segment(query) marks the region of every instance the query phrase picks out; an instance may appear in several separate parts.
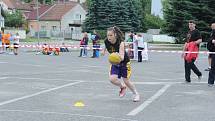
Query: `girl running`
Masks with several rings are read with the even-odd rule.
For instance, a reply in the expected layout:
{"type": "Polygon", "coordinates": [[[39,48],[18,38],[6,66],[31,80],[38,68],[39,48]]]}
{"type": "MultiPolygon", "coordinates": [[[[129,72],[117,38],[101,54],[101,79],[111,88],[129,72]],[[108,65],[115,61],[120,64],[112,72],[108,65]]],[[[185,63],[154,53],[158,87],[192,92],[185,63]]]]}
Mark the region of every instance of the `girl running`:
{"type": "Polygon", "coordinates": [[[110,73],[109,78],[112,84],[116,85],[116,86],[120,87],[120,89],[119,96],[122,97],[124,96],[126,91],[126,87],[127,87],[131,90],[134,95],[133,97],[133,101],[136,102],[140,100],[140,96],[135,87],[131,82],[129,79],[131,75],[130,59],[125,51],[124,37],[122,32],[121,31],[118,27],[112,27],[107,29],[107,38],[105,41],[105,48],[102,53],[104,55],[106,51],[107,50],[110,54],[113,53],[118,53],[120,56],[122,61],[117,65],[111,65],[110,73]],[[119,79],[122,77],[124,82],[125,83],[121,83],[119,79]]]}

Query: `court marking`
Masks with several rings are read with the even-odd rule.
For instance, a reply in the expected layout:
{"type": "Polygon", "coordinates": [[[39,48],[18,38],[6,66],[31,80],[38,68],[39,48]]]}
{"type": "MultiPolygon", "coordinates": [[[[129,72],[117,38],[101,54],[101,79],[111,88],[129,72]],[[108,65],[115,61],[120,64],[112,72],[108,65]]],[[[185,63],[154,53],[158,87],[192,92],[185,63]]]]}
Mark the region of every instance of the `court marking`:
{"type": "Polygon", "coordinates": [[[32,94],[17,98],[12,99],[7,101],[0,102],[0,106],[1,106],[15,102],[25,99],[40,95],[46,93],[60,89],[66,87],[78,84],[82,82],[83,81],[78,81],[80,82],[75,82],[67,84],[60,86],[45,90],[32,94]]]}
{"type": "Polygon", "coordinates": [[[126,121],[137,121],[139,120],[127,119],[120,118],[108,117],[104,116],[92,115],[87,115],[77,114],[67,113],[55,112],[51,112],[37,111],[33,111],[19,110],[0,110],[0,112],[16,112],[29,113],[33,113],[48,114],[62,115],[75,116],[90,117],[98,118],[109,119],[119,120],[126,121]]]}
{"type": "Polygon", "coordinates": [[[4,64],[9,62],[0,62],[0,64],[4,64]]]}
{"type": "Polygon", "coordinates": [[[0,77],[0,80],[8,79],[10,77],[0,77]]]}
{"type": "Polygon", "coordinates": [[[138,114],[138,113],[142,111],[153,102],[157,99],[163,94],[164,94],[167,89],[172,85],[168,84],[164,86],[158,91],[158,92],[151,97],[145,101],[143,101],[145,102],[141,104],[141,105],[134,109],[126,115],[130,116],[134,116],[138,114]]]}

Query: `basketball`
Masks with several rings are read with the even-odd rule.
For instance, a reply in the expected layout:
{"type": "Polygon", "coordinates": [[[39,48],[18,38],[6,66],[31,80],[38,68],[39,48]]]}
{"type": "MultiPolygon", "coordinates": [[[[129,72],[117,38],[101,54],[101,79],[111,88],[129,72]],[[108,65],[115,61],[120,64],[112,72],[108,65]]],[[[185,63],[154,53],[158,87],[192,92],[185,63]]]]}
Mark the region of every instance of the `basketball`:
{"type": "Polygon", "coordinates": [[[119,54],[117,53],[114,53],[110,54],[108,59],[111,64],[116,65],[120,63],[121,62],[121,58],[119,54]]]}

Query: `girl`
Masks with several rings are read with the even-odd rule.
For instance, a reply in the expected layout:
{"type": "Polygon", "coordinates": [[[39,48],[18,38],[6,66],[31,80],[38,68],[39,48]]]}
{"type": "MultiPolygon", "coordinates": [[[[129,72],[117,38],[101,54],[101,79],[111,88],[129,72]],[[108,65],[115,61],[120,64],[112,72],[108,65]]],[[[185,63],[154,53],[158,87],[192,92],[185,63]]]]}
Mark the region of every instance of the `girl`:
{"type": "Polygon", "coordinates": [[[106,51],[107,50],[110,54],[113,53],[118,53],[121,58],[121,63],[117,65],[111,65],[110,73],[109,78],[112,84],[116,85],[116,86],[120,87],[120,89],[119,96],[122,97],[124,96],[126,91],[126,87],[128,87],[132,92],[134,94],[133,101],[136,102],[140,100],[140,97],[135,87],[130,81],[129,79],[131,74],[130,60],[126,52],[125,51],[124,38],[123,34],[119,28],[117,27],[112,27],[107,30],[107,38],[105,41],[105,48],[102,53],[104,55],[106,51]],[[122,76],[124,83],[122,83],[117,79],[120,79],[122,76]]]}
{"type": "Polygon", "coordinates": [[[18,50],[20,38],[19,33],[16,33],[16,35],[14,41],[14,54],[17,55],[18,55],[18,50]]]}

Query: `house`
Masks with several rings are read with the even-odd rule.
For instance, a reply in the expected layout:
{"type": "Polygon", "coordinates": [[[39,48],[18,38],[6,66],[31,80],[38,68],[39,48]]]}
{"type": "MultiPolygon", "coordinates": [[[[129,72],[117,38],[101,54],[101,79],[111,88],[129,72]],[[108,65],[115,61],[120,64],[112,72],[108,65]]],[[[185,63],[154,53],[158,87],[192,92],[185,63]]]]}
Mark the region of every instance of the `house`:
{"type": "Polygon", "coordinates": [[[33,9],[31,5],[29,3],[25,3],[19,0],[1,0],[0,3],[2,6],[3,10],[7,11],[12,12],[16,10],[19,10],[24,13],[25,12],[29,12],[33,9]]]}
{"type": "Polygon", "coordinates": [[[53,5],[41,5],[38,10],[38,18],[37,15],[37,9],[35,9],[29,13],[29,14],[28,18],[27,18],[31,34],[31,36],[37,36],[38,31],[40,31],[39,34],[42,37],[60,37],[65,38],[80,39],[81,31],[82,33],[81,27],[86,17],[86,10],[77,2],[73,2],[69,1],[71,2],[65,2],[57,3],[53,5]]]}
{"type": "Polygon", "coordinates": [[[4,21],[5,22],[4,18],[5,14],[2,14],[3,11],[3,13],[7,12],[11,13],[15,11],[16,10],[18,10],[22,12],[24,16],[24,12],[30,12],[33,8],[32,6],[27,3],[22,2],[19,0],[1,0],[0,3],[1,7],[0,12],[1,10],[0,21],[0,25],[1,29],[3,27],[5,27],[4,21]]]}

